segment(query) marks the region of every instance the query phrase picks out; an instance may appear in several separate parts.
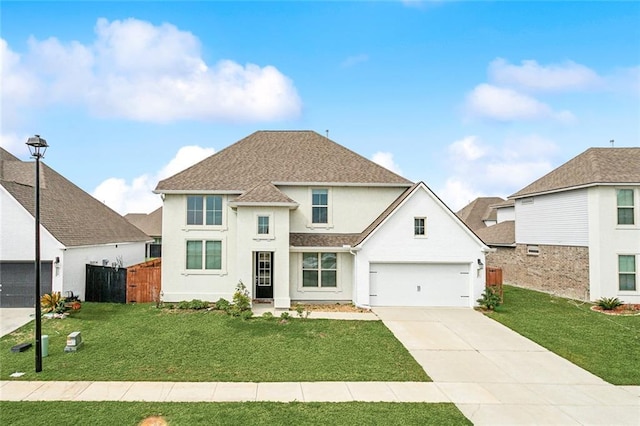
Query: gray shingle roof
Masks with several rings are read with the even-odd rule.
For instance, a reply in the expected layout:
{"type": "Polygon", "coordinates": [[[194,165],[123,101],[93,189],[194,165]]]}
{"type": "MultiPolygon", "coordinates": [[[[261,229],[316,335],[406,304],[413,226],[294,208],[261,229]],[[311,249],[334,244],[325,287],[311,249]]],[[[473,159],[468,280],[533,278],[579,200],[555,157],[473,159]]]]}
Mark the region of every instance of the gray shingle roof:
{"type": "Polygon", "coordinates": [[[505,221],[500,223],[487,227],[481,229],[475,230],[476,235],[486,244],[490,246],[515,246],[515,221],[505,221]]]}
{"type": "Polygon", "coordinates": [[[486,226],[483,220],[495,220],[497,216],[497,211],[490,206],[502,203],[506,200],[499,197],[479,197],[457,212],[456,214],[468,227],[474,231],[485,228],[486,226]]]}
{"type": "Polygon", "coordinates": [[[551,192],[578,187],[602,184],[629,183],[640,183],[640,146],[630,148],[590,148],[509,197],[510,198],[518,198],[546,192],[551,192]]]}
{"type": "Polygon", "coordinates": [[[131,213],[124,215],[125,219],[134,225],[146,234],[152,237],[161,237],[162,233],[162,206],[149,214],[141,213],[131,213]]]}
{"type": "Polygon", "coordinates": [[[245,192],[241,195],[235,198],[232,202],[232,204],[244,203],[255,204],[268,204],[275,203],[295,204],[299,204],[290,198],[271,183],[269,182],[265,182],[254,187],[245,192]]]}
{"type": "Polygon", "coordinates": [[[411,182],[379,165],[313,131],[258,131],[181,172],[158,183],[156,192],[175,191],[235,191],[244,192],[263,182],[280,183],[353,183],[410,186],[411,182]]]}
{"type": "Polygon", "coordinates": [[[294,247],[341,247],[344,245],[354,246],[361,234],[330,234],[308,233],[290,233],[290,245],[294,247]]]}
{"type": "MultiPolygon", "coordinates": [[[[113,243],[136,242],[148,241],[149,237],[117,213],[85,192],[43,163],[41,163],[42,182],[40,194],[41,198],[40,204],[41,224],[59,241],[68,247],[113,243]]],[[[0,183],[29,213],[34,214],[35,191],[34,187],[35,175],[34,162],[23,162],[0,147],[0,183]]]]}

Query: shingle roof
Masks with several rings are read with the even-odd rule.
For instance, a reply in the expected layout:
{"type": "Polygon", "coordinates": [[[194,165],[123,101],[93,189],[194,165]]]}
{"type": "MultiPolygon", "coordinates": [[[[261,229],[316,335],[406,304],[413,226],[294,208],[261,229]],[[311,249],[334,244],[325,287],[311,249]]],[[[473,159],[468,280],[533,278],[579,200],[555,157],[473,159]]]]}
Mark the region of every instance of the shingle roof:
{"type": "Polygon", "coordinates": [[[154,237],[160,237],[162,234],[162,206],[149,214],[141,213],[131,213],[124,215],[125,219],[141,230],[147,235],[154,237]]]}
{"type": "MultiPolygon", "coordinates": [[[[117,213],[85,192],[43,163],[41,163],[41,173],[42,177],[40,209],[41,224],[59,241],[68,247],[113,243],[136,242],[148,241],[149,237],[117,213]]],[[[35,181],[34,162],[23,162],[0,147],[0,184],[28,211],[33,215],[35,198],[34,181],[35,181]]]]}
{"type": "Polygon", "coordinates": [[[479,197],[457,212],[456,215],[470,228],[474,231],[485,228],[486,224],[482,221],[487,220],[495,220],[498,212],[490,206],[497,204],[502,203],[506,200],[499,197],[479,197]]]}
{"type": "Polygon", "coordinates": [[[354,246],[361,234],[330,234],[308,233],[290,233],[290,245],[294,247],[341,247],[345,245],[354,246]]]}
{"type": "Polygon", "coordinates": [[[475,231],[476,235],[486,244],[490,246],[515,246],[515,221],[506,221],[480,229],[475,231]]]}
{"type": "Polygon", "coordinates": [[[631,148],[590,148],[526,187],[512,195],[508,198],[518,198],[540,193],[551,192],[578,187],[602,184],[629,183],[640,183],[640,147],[631,148]]]}
{"type": "Polygon", "coordinates": [[[258,131],[181,172],[158,183],[156,192],[177,191],[246,191],[263,182],[281,183],[353,183],[410,186],[411,182],[379,165],[313,131],[258,131]]]}
{"type": "Polygon", "coordinates": [[[261,204],[265,203],[269,204],[276,203],[294,204],[297,205],[297,203],[282,192],[270,182],[264,182],[266,183],[259,184],[240,195],[231,202],[234,204],[244,203],[255,204],[261,204]]]}

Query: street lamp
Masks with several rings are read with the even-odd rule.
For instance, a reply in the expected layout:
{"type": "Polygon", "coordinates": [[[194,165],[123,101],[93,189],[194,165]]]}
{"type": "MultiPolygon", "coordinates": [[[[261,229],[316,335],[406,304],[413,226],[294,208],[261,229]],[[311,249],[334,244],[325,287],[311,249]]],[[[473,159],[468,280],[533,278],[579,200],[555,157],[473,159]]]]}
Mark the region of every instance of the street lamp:
{"type": "Polygon", "coordinates": [[[45,152],[48,147],[47,141],[36,134],[34,137],[30,137],[26,143],[29,147],[30,154],[36,160],[35,167],[35,263],[35,347],[36,351],[35,358],[35,372],[42,372],[41,314],[40,297],[41,268],[40,253],[40,159],[44,157],[45,152]]]}

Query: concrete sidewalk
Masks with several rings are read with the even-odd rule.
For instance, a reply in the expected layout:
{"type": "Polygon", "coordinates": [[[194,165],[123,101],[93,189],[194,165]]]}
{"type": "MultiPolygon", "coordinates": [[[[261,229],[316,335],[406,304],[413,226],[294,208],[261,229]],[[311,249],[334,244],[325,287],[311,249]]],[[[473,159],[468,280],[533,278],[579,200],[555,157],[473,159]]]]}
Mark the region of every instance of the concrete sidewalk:
{"type": "Polygon", "coordinates": [[[408,350],[434,381],[435,385],[476,425],[520,425],[539,424],[586,425],[590,424],[613,425],[640,425],[640,400],[637,387],[617,387],[608,383],[506,327],[471,309],[405,308],[375,308],[375,312],[408,350]]]}

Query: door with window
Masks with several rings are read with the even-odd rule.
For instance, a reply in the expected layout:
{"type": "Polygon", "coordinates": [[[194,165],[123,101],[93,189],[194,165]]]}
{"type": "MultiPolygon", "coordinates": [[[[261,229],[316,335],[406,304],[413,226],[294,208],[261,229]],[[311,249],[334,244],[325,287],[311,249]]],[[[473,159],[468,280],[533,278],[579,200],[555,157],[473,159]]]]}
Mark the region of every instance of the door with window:
{"type": "Polygon", "coordinates": [[[254,277],[255,285],[255,299],[269,299],[273,298],[273,252],[255,252],[255,259],[254,277]]]}

